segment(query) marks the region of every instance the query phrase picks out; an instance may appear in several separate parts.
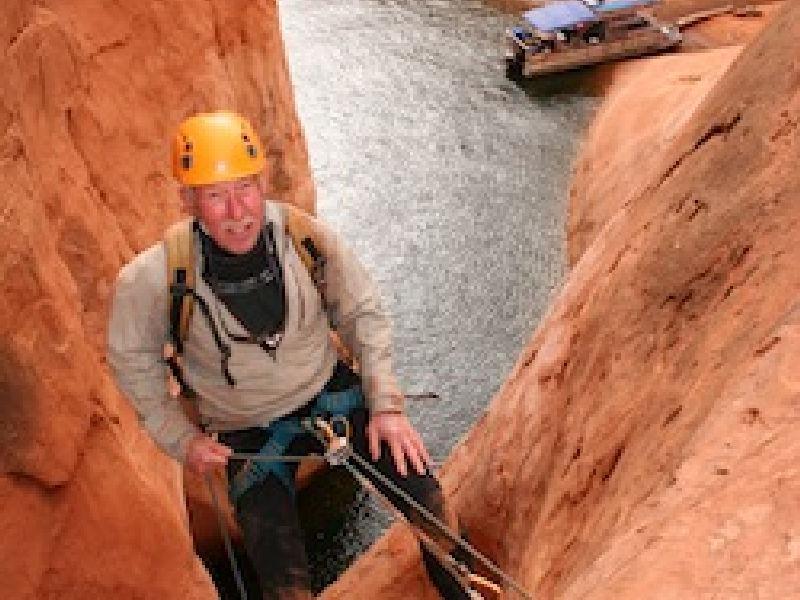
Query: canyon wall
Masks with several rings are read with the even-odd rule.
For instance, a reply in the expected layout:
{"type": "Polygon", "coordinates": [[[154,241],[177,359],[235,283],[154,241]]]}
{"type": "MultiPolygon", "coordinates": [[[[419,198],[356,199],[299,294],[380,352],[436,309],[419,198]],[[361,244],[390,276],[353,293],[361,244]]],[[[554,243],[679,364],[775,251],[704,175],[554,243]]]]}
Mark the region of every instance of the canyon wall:
{"type": "Polygon", "coordinates": [[[194,555],[183,508],[177,467],[156,451],[107,374],[103,361],[106,317],[113,282],[121,265],[160,237],[165,225],[178,217],[177,194],[169,170],[169,142],[180,119],[197,111],[232,107],[250,117],[263,137],[271,165],[271,195],[312,209],[314,196],[304,140],[296,115],[274,0],[164,0],[156,2],[109,3],[98,0],[7,0],[0,23],[3,82],[0,86],[0,253],[0,370],[0,532],[0,595],[20,599],[118,598],[213,598],[217,595],[205,570],[194,555]]]}

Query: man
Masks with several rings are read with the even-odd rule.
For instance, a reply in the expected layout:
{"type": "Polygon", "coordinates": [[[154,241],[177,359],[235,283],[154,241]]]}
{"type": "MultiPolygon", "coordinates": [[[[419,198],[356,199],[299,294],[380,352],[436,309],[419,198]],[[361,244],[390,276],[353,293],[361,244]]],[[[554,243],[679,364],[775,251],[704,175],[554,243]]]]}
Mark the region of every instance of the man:
{"type": "MultiPolygon", "coordinates": [[[[248,554],[257,571],[264,598],[309,598],[306,558],[294,503],[294,462],[248,464],[230,459],[232,452],[255,452],[291,455],[320,451],[318,442],[298,426],[302,419],[322,413],[346,416],[352,423],[353,449],[370,460],[388,477],[440,517],[444,514],[441,490],[428,469],[430,459],[422,441],[403,412],[403,397],[391,368],[391,326],[375,288],[360,262],[332,231],[315,219],[309,220],[324,248],[324,299],[304,266],[286,229],[287,209],[264,199],[266,162],[258,136],[246,120],[230,111],[195,115],[181,124],[173,145],[173,169],[183,202],[194,218],[195,279],[193,300],[203,311],[194,310],[182,350],[180,374],[194,392],[198,422],[193,422],[165,386],[167,370],[161,354],[170,336],[167,252],[163,241],[142,252],[121,270],[115,291],[108,336],[109,362],[122,390],[129,396],[149,433],[163,450],[199,474],[227,466],[234,505],[248,554]],[[339,359],[330,335],[330,322],[358,363],[358,375],[339,359]]],[[[422,551],[427,571],[445,599],[468,597],[427,551],[422,551]]]]}

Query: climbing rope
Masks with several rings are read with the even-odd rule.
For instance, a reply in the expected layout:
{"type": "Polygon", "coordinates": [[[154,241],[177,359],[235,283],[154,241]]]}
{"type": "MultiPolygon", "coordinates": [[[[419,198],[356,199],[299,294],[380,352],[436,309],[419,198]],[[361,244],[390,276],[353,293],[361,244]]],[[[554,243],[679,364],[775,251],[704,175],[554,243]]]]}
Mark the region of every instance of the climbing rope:
{"type": "MultiPolygon", "coordinates": [[[[325,461],[334,466],[342,465],[363,488],[377,498],[397,518],[406,524],[426,548],[439,559],[440,564],[463,586],[472,599],[480,600],[484,597],[472,588],[472,583],[499,591],[498,585],[475,574],[446,551],[421,528],[412,523],[365,474],[369,474],[376,481],[405,502],[449,541],[477,561],[502,582],[525,600],[534,600],[533,595],[463,538],[451,531],[445,523],[361,456],[354,452],[349,442],[349,423],[345,422],[345,431],[339,434],[328,421],[318,418],[305,424],[306,428],[326,447],[325,455],[313,454],[301,456],[272,456],[255,453],[232,453],[229,459],[262,462],[301,462],[309,459],[325,461]]],[[[218,499],[211,483],[210,475],[205,476],[238,589],[242,600],[247,600],[247,594],[218,499]]]]}
{"type": "Polygon", "coordinates": [[[311,454],[299,456],[286,455],[276,456],[265,455],[257,453],[250,453],[236,452],[229,455],[229,459],[240,460],[249,460],[259,462],[303,462],[307,460],[317,460],[324,461],[326,460],[324,456],[316,454],[311,454]]]}
{"type": "Polygon", "coordinates": [[[229,561],[231,565],[234,577],[240,596],[242,600],[247,600],[247,595],[244,581],[235,556],[231,540],[216,493],[213,486],[210,473],[206,473],[205,479],[212,501],[223,538],[226,551],[229,561]]]}
{"type": "Polygon", "coordinates": [[[458,546],[516,592],[526,600],[533,600],[533,596],[529,593],[525,589],[467,541],[453,532],[435,515],[404,490],[395,484],[361,456],[349,449],[348,458],[356,463],[378,481],[403,500],[431,524],[435,526],[452,543],[458,546]]]}
{"type": "MultiPolygon", "coordinates": [[[[366,486],[364,481],[369,482],[352,464],[354,462],[377,481],[399,497],[432,525],[452,543],[456,545],[480,563],[525,600],[533,600],[533,596],[489,559],[461,537],[451,531],[445,523],[382,473],[368,461],[353,451],[346,437],[334,435],[329,424],[317,418],[311,430],[328,449],[325,456],[331,464],[344,466],[365,487],[394,508],[394,504],[379,490],[373,485],[366,486]]],[[[411,526],[413,532],[424,534],[419,528],[411,526]]],[[[406,517],[402,520],[411,525],[406,517]]],[[[397,514],[402,512],[391,510],[397,514]]],[[[437,546],[436,542],[429,541],[437,546]]]]}
{"type": "Polygon", "coordinates": [[[398,519],[409,527],[423,544],[438,560],[441,566],[450,573],[463,589],[467,591],[472,600],[483,600],[482,596],[471,589],[470,573],[463,564],[459,563],[454,557],[444,551],[425,531],[417,527],[393,504],[386,497],[368,478],[350,463],[346,462],[342,464],[360,485],[366,490],[381,501],[384,507],[398,519]]]}

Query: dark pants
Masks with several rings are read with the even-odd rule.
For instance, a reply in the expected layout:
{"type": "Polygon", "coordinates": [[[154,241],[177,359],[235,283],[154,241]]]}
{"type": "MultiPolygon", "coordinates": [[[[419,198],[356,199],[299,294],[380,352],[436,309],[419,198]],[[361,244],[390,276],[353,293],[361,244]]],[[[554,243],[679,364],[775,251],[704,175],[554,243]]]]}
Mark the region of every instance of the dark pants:
{"type": "MultiPolygon", "coordinates": [[[[295,502],[295,492],[276,476],[270,474],[266,479],[243,494],[236,505],[237,518],[243,533],[246,550],[258,576],[264,599],[292,598],[300,590],[309,590],[308,564],[295,502]]],[[[368,413],[361,407],[351,413],[353,451],[371,462],[379,471],[438,517],[444,521],[444,507],[440,485],[431,473],[420,475],[411,468],[407,477],[401,477],[397,472],[388,445],[383,443],[381,458],[376,463],[371,460],[365,435],[368,413]]],[[[422,548],[424,564],[430,578],[445,600],[459,600],[469,598],[461,587],[427,550],[422,548]]],[[[219,439],[237,452],[257,452],[264,445],[267,435],[262,427],[223,433],[219,439]]],[[[309,434],[303,434],[295,439],[286,450],[287,455],[322,453],[321,445],[309,434]]],[[[374,484],[385,493],[407,517],[419,522],[412,508],[370,477],[374,484]]],[[[235,461],[229,465],[229,477],[233,477],[242,464],[235,461]]],[[[297,466],[292,465],[292,475],[297,466]]]]}

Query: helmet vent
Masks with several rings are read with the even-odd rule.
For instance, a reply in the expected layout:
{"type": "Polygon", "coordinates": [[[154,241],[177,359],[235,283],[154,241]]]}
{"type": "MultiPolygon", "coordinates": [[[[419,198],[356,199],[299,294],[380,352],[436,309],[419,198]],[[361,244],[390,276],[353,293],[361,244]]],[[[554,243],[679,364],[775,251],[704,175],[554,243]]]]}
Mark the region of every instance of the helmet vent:
{"type": "Polygon", "coordinates": [[[253,159],[257,157],[257,151],[256,147],[252,144],[248,144],[247,147],[247,153],[249,157],[253,159]]]}
{"type": "Polygon", "coordinates": [[[187,141],[185,144],[184,148],[185,152],[192,152],[193,148],[193,146],[192,142],[187,141]]]}
{"type": "Polygon", "coordinates": [[[182,169],[186,170],[190,170],[192,168],[193,160],[191,155],[187,155],[185,154],[181,156],[181,165],[182,169]]]}

